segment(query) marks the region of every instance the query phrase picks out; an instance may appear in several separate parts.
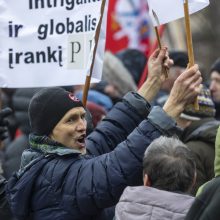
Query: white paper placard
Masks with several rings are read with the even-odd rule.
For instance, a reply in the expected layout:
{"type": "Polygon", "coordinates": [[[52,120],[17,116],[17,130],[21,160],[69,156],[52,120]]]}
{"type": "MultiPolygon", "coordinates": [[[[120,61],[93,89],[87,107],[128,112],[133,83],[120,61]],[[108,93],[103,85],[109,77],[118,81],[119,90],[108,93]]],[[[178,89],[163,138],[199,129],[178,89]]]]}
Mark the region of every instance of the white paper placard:
{"type": "MultiPolygon", "coordinates": [[[[40,87],[66,85],[84,84],[86,75],[89,70],[92,56],[89,54],[93,54],[95,32],[100,18],[102,0],[71,0],[73,1],[65,0],[0,0],[0,87],[40,87]]],[[[105,9],[99,41],[96,55],[94,71],[91,82],[96,82],[101,80],[104,49],[105,49],[106,21],[108,1],[106,1],[105,9]]]]}
{"type": "MultiPolygon", "coordinates": [[[[157,20],[158,20],[160,26],[161,25],[167,23],[168,23],[177,19],[184,17],[184,8],[183,3],[184,5],[184,0],[147,0],[148,2],[150,16],[152,20],[154,26],[158,26],[157,20]],[[157,15],[157,19],[156,21],[154,14],[153,16],[153,12],[157,15]]],[[[190,0],[188,1],[189,5],[189,13],[192,14],[208,6],[209,4],[209,0],[190,0]]]]}

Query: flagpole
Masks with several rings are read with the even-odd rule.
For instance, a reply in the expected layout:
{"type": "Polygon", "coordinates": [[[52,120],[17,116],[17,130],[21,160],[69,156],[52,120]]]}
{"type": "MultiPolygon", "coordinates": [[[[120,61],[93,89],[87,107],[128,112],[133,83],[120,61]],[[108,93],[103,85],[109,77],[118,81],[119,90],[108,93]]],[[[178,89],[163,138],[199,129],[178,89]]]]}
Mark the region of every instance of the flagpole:
{"type": "MultiPolygon", "coordinates": [[[[154,27],[155,31],[158,44],[160,51],[162,48],[162,46],[160,37],[159,33],[158,28],[157,26],[154,27]]],[[[165,74],[165,78],[168,78],[168,69],[167,68],[163,68],[164,74],[165,74]]]]}
{"type": "Polygon", "coordinates": [[[92,63],[90,69],[89,75],[86,76],[86,79],[85,84],[83,90],[83,95],[82,102],[84,106],[86,106],[88,94],[88,91],[90,87],[91,78],[94,66],[95,58],[96,53],[99,39],[100,32],[101,30],[101,26],[103,18],[104,12],[106,1],[107,0],[102,0],[101,9],[101,14],[100,18],[95,35],[95,45],[93,53],[92,63]]]}
{"type": "MultiPolygon", "coordinates": [[[[152,10],[152,13],[154,17],[155,21],[157,25],[157,26],[154,27],[155,32],[158,43],[159,48],[161,51],[162,47],[161,41],[159,33],[158,28],[160,25],[160,23],[156,13],[155,14],[154,10],[152,10]]],[[[168,78],[168,69],[163,67],[162,70],[162,71],[165,75],[165,78],[168,78]]]]}
{"type": "Polygon", "coordinates": [[[159,33],[157,25],[155,28],[154,26],[155,31],[158,44],[158,45],[161,50],[162,47],[159,33]]]}
{"type": "MultiPolygon", "coordinates": [[[[189,8],[188,4],[188,0],[184,0],[184,12],[186,32],[187,48],[188,53],[189,63],[188,67],[192,67],[195,63],[194,58],[193,45],[192,40],[192,36],[190,23],[189,8]]],[[[199,110],[198,98],[196,96],[196,99],[194,103],[194,106],[195,110],[199,110]]]]}

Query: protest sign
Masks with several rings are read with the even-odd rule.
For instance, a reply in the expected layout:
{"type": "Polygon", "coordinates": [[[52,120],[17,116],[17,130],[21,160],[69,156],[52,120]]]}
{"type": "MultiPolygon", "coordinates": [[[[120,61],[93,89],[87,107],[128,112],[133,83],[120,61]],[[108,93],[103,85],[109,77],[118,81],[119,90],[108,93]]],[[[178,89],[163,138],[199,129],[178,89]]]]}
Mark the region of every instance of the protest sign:
{"type": "MultiPolygon", "coordinates": [[[[13,0],[0,0],[0,8],[1,12],[0,17],[0,87],[38,87],[62,85],[84,84],[86,75],[89,71],[93,52],[95,32],[100,18],[101,0],[23,0],[19,1],[13,0]]],[[[96,82],[101,79],[102,67],[105,42],[105,31],[108,0],[105,7],[101,30],[94,67],[94,73],[92,76],[92,82],[96,82]]]]}
{"type": "MultiPolygon", "coordinates": [[[[192,67],[194,64],[194,56],[192,42],[192,37],[190,23],[190,19],[189,15],[198,11],[204,8],[209,5],[209,0],[168,0],[164,1],[160,0],[148,0],[149,8],[149,12],[152,20],[155,27],[155,30],[157,30],[157,26],[164,24],[177,19],[180,18],[184,17],[186,30],[187,47],[189,62],[188,67],[192,67]]],[[[196,98],[194,105],[195,110],[199,110],[198,99],[196,98]]]]}

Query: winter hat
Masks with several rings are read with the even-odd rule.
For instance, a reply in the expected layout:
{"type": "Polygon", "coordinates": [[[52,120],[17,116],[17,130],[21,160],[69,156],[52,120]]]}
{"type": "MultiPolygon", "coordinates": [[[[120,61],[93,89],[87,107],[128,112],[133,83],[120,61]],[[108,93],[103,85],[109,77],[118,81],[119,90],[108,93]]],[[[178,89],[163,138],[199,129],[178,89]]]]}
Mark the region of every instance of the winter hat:
{"type": "Polygon", "coordinates": [[[45,88],[36,93],[32,98],[30,102],[28,111],[30,123],[32,130],[32,132],[38,135],[49,135],[50,133],[57,124],[68,111],[73,108],[78,107],[83,107],[83,106],[82,102],[71,93],[59,87],[52,87],[50,88],[45,88]]]}
{"type": "Polygon", "coordinates": [[[220,73],[220,58],[218,58],[213,64],[211,67],[211,71],[209,72],[218,71],[216,72],[220,73]]]}
{"type": "Polygon", "coordinates": [[[147,58],[146,58],[145,54],[140,51],[136,49],[125,49],[115,54],[117,58],[119,58],[125,67],[129,72],[133,78],[137,86],[141,77],[147,62],[147,58]]]}
{"type": "Polygon", "coordinates": [[[210,90],[206,88],[203,88],[198,96],[198,98],[199,110],[195,110],[194,105],[192,104],[188,105],[180,116],[182,118],[189,120],[196,121],[194,120],[199,120],[202,118],[210,117],[214,117],[215,115],[215,107],[210,94],[210,90]]]}
{"type": "Polygon", "coordinates": [[[184,68],[186,68],[188,64],[188,56],[186,52],[182,51],[172,51],[169,53],[169,57],[173,60],[174,64],[174,66],[178,66],[184,68]]]}

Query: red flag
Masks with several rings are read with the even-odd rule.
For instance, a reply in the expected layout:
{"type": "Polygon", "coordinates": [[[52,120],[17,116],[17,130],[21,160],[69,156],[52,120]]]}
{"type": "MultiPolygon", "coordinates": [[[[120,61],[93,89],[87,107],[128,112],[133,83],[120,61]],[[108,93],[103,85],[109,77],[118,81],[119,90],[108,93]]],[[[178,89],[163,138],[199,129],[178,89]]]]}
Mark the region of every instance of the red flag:
{"type": "Polygon", "coordinates": [[[149,19],[147,7],[146,0],[110,0],[109,3],[108,20],[107,27],[106,50],[109,50],[114,53],[123,49],[127,48],[131,48],[140,50],[148,56],[150,46],[149,31],[150,33],[149,23],[149,19]]]}

